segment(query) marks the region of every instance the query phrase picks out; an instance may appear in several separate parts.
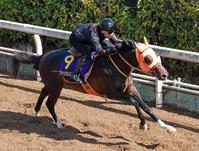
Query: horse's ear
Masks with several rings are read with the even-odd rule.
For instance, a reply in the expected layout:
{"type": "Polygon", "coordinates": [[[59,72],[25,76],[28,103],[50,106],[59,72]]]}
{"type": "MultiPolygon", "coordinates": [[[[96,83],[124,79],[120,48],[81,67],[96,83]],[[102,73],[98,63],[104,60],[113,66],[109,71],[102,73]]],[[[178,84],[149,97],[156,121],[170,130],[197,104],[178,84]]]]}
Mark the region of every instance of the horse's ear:
{"type": "Polygon", "coordinates": [[[141,49],[140,45],[135,42],[134,43],[134,44],[137,49],[137,50],[141,52],[142,49],[141,49]]]}
{"type": "Polygon", "coordinates": [[[149,43],[145,36],[142,38],[144,39],[144,43],[145,45],[149,45],[149,43]]]}

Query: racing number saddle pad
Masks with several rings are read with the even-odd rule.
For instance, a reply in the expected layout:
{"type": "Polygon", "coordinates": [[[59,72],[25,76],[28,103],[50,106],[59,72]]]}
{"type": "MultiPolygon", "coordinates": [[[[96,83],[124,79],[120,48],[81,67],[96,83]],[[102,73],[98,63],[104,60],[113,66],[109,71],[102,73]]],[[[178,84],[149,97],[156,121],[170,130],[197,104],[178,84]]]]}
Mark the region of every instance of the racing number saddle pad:
{"type": "MultiPolygon", "coordinates": [[[[68,80],[68,76],[76,67],[78,61],[78,57],[76,56],[71,55],[70,50],[70,48],[68,51],[67,49],[63,60],[61,60],[60,68],[60,72],[63,73],[65,79],[68,80]]],[[[84,63],[80,69],[80,74],[83,78],[84,76],[89,70],[91,66],[92,62],[92,60],[90,59],[88,59],[85,64],[84,63]]]]}

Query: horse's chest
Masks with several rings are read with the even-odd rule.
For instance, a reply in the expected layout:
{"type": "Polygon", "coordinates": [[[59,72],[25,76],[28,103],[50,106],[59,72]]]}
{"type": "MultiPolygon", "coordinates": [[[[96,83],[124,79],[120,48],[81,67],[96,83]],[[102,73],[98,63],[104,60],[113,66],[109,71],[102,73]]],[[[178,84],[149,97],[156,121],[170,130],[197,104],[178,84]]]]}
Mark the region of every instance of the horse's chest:
{"type": "Polygon", "coordinates": [[[108,68],[102,68],[102,72],[107,75],[109,76],[113,76],[114,75],[114,71],[112,69],[108,68]]]}

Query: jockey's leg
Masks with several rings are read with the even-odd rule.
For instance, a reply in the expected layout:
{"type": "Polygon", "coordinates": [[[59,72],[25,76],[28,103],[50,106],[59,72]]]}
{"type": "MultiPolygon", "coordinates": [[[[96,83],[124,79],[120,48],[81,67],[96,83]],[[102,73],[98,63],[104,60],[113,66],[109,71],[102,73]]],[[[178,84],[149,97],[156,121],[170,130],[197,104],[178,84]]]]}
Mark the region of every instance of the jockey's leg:
{"type": "Polygon", "coordinates": [[[83,82],[80,77],[80,70],[83,64],[85,64],[86,60],[87,62],[87,58],[89,55],[87,54],[90,54],[90,46],[86,46],[88,45],[86,44],[85,43],[81,41],[77,41],[75,38],[74,40],[72,36],[70,39],[71,46],[72,45],[76,50],[77,51],[82,54],[79,58],[77,64],[76,68],[74,70],[69,77],[70,78],[77,82],[82,83],[83,83],[83,82]]]}
{"type": "Polygon", "coordinates": [[[79,57],[77,64],[73,72],[74,74],[78,74],[80,71],[80,67],[81,69],[82,65],[84,65],[85,61],[86,63],[87,57],[86,55],[83,55],[79,57]]]}
{"type": "Polygon", "coordinates": [[[81,68],[85,63],[87,59],[87,56],[85,55],[83,55],[79,57],[77,64],[74,70],[69,77],[70,78],[77,82],[82,83],[83,83],[83,82],[80,77],[80,70],[81,68]]]}

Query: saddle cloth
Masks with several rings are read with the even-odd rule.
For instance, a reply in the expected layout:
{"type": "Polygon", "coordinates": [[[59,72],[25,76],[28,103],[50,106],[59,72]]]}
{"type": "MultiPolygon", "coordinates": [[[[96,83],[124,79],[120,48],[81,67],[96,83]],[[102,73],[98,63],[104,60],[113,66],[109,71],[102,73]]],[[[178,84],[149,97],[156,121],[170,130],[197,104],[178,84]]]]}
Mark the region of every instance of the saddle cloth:
{"type": "MultiPolygon", "coordinates": [[[[70,48],[68,51],[66,48],[66,52],[63,60],[61,60],[60,68],[60,72],[63,76],[66,81],[69,81],[74,82],[70,80],[69,80],[68,76],[75,68],[77,64],[78,58],[77,56],[73,56],[70,51],[70,48]]],[[[91,70],[93,65],[93,61],[90,59],[88,59],[82,66],[80,69],[80,76],[81,74],[80,78],[85,82],[87,82],[87,80],[91,72],[91,70]]]]}

